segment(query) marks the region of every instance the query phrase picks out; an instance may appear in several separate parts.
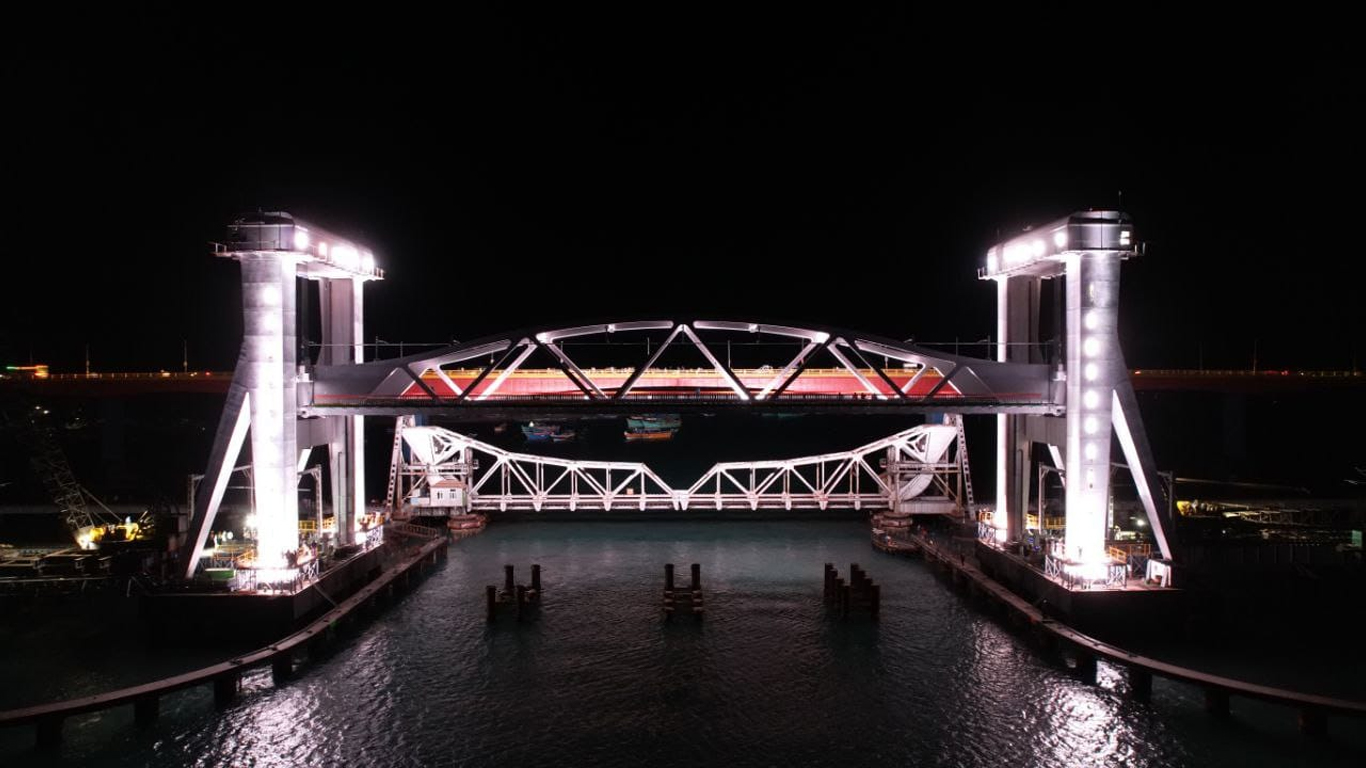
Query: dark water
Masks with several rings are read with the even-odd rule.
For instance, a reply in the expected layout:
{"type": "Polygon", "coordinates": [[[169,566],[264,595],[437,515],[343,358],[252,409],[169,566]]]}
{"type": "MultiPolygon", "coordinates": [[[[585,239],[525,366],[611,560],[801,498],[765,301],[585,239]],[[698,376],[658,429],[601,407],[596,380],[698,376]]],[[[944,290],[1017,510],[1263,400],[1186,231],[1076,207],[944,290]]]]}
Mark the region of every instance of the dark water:
{"type": "Polygon", "coordinates": [[[185,692],[163,700],[161,721],[144,734],[133,728],[131,708],[71,721],[61,750],[52,757],[32,751],[30,729],[0,734],[0,765],[298,766],[371,765],[638,765],[1237,766],[1366,765],[1366,739],[1352,732],[1353,721],[1332,721],[1326,743],[1300,737],[1291,710],[1234,699],[1234,717],[1223,723],[1205,716],[1198,691],[1156,679],[1151,703],[1128,701],[1122,675],[1102,663],[1099,686],[1083,685],[933,576],[920,562],[883,556],[869,548],[861,522],[506,523],[453,547],[448,563],[411,594],[280,689],[263,669],[249,675],[242,700],[225,712],[215,712],[207,689],[185,692]],[[883,587],[884,607],[881,623],[831,621],[820,604],[821,564],[860,562],[883,587]],[[546,595],[539,621],[484,623],[482,585],[499,582],[505,562],[518,564],[520,581],[532,561],[543,565],[546,595]],[[709,609],[704,623],[660,621],[663,562],[701,562],[709,609]]]}

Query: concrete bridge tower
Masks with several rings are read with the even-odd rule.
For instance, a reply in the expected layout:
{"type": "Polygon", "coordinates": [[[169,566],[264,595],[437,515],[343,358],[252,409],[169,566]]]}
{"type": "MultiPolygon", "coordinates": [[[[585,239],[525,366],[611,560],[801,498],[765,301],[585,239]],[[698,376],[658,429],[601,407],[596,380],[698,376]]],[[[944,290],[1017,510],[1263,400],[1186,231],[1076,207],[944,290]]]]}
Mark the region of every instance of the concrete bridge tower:
{"type": "Polygon", "coordinates": [[[1030,479],[1033,474],[1032,447],[1037,443],[1047,446],[1056,465],[1064,469],[1066,522],[1065,557],[1076,564],[1101,564],[1105,558],[1106,522],[1110,491],[1112,427],[1136,484],[1163,557],[1170,558],[1165,501],[1141,421],[1117,331],[1121,262],[1139,254],[1132,224],[1127,214],[1115,211],[1084,211],[1033,229],[989,249],[981,278],[997,282],[999,361],[1053,364],[1065,410],[1063,415],[1003,414],[997,416],[996,522],[998,539],[1017,540],[1023,535],[1030,479]],[[1043,280],[1063,279],[1063,350],[1056,360],[1049,360],[1040,333],[1043,280]]]}
{"type": "Polygon", "coordinates": [[[297,291],[300,278],[319,282],[322,341],[320,364],[362,363],[362,293],[365,282],[384,278],[369,251],[281,212],[265,212],[241,218],[230,226],[226,244],[215,244],[215,255],[236,260],[241,264],[243,296],[243,342],[205,475],[195,498],[188,548],[181,568],[186,579],[193,576],[246,435],[251,436],[252,496],[258,540],[257,581],[290,580],[285,553],[298,547],[298,482],[313,447],[328,447],[334,511],[340,543],[351,542],[357,517],[364,512],[363,416],[350,415],[300,419],[297,394],[307,361],[299,360],[297,291]]]}

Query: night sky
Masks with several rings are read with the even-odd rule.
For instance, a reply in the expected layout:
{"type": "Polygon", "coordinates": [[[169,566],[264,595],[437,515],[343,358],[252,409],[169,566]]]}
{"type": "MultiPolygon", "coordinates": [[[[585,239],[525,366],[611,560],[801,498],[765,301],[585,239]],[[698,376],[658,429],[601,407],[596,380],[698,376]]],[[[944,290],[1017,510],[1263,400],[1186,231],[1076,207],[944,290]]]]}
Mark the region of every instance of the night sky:
{"type": "Polygon", "coordinates": [[[95,370],[179,369],[184,338],[193,368],[228,369],[234,361],[241,327],[236,265],[210,257],[207,244],[239,210],[284,209],[369,245],[390,278],[367,289],[367,336],[416,342],[461,338],[544,322],[697,316],[819,322],[927,341],[978,340],[994,331],[994,291],[974,278],[988,245],[1019,228],[1093,206],[1122,207],[1134,215],[1148,255],[1125,266],[1121,328],[1131,365],[1155,367],[1220,367],[1248,367],[1256,343],[1262,367],[1343,368],[1366,364],[1361,282],[1366,70],[1343,19],[1252,18],[1139,20],[1053,12],[1010,19],[972,8],[963,18],[933,18],[920,12],[830,16],[783,9],[743,16],[676,5],[672,15],[492,12],[453,5],[446,10],[244,10],[234,3],[214,18],[137,10],[8,25],[3,56],[4,285],[0,305],[0,359],[79,371],[87,343],[95,370]]]}

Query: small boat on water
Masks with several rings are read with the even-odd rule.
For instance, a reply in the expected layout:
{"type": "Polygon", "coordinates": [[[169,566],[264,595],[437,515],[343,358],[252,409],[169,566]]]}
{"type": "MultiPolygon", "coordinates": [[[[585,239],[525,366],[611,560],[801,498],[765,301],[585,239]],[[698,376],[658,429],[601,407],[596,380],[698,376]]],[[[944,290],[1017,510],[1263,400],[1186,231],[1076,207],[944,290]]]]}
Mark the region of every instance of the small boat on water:
{"type": "Polygon", "coordinates": [[[879,528],[871,528],[871,544],[879,550],[890,554],[909,555],[919,551],[919,545],[914,542],[904,539],[895,538],[888,532],[879,528]]]}
{"type": "Polygon", "coordinates": [[[530,442],[547,442],[552,440],[555,436],[561,432],[562,426],[558,424],[544,423],[538,425],[536,422],[531,422],[522,426],[521,430],[526,440],[530,442]]]}
{"type": "Polygon", "coordinates": [[[673,438],[675,430],[633,431],[629,430],[623,433],[627,441],[665,441],[673,438]]]}
{"type": "Polygon", "coordinates": [[[671,439],[681,426],[681,419],[678,415],[660,414],[628,416],[627,420],[627,429],[624,434],[627,441],[661,441],[671,439]]]}
{"type": "Polygon", "coordinates": [[[481,514],[452,514],[447,521],[447,526],[453,536],[458,538],[475,534],[481,532],[487,524],[487,518],[481,514]]]}
{"type": "Polygon", "coordinates": [[[681,419],[678,415],[666,414],[633,415],[627,418],[627,424],[628,430],[638,432],[648,431],[677,430],[681,425],[681,419]]]}

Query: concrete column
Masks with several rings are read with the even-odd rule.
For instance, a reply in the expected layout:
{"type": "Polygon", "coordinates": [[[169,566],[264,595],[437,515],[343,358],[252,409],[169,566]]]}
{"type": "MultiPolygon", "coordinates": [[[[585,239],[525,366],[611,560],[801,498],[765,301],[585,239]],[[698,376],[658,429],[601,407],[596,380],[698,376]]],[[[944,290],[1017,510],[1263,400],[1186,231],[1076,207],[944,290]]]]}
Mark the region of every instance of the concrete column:
{"type": "Polygon", "coordinates": [[[1066,554],[1070,559],[1098,565],[1105,559],[1106,523],[1109,489],[1112,403],[1119,367],[1114,363],[1122,358],[1116,331],[1121,257],[1115,252],[1068,252],[1066,270],[1067,380],[1066,385],[1067,427],[1066,472],[1066,554]]]}
{"type": "Polygon", "coordinates": [[[285,552],[298,548],[297,477],[297,341],[295,327],[296,264],[293,255],[280,253],[252,253],[241,260],[243,288],[245,383],[250,395],[250,433],[253,473],[253,497],[258,539],[257,563],[262,568],[282,568],[285,564],[285,552]]]}
{"type": "MultiPolygon", "coordinates": [[[[338,540],[345,545],[354,541],[359,518],[365,509],[364,442],[364,416],[338,416],[329,418],[335,421],[334,438],[329,444],[334,512],[338,528],[338,540]]],[[[344,365],[363,361],[363,280],[350,278],[319,280],[322,339],[323,348],[318,360],[321,365],[344,365]]]]}
{"type": "MultiPolygon", "coordinates": [[[[364,416],[351,416],[351,449],[350,453],[352,465],[352,496],[354,503],[353,528],[358,526],[359,517],[365,513],[367,499],[366,495],[364,451],[364,416]]],[[[363,293],[364,281],[357,279],[350,279],[350,287],[352,292],[351,317],[352,361],[358,364],[364,362],[363,337],[363,293]]]]}
{"type": "MultiPolygon", "coordinates": [[[[1030,471],[1030,447],[1020,416],[1001,414],[997,416],[997,451],[995,525],[1007,527],[1007,540],[1017,540],[1023,535],[1030,471]]],[[[1004,362],[1040,362],[1041,354],[1037,347],[1039,340],[1039,311],[1041,284],[1040,278],[1027,276],[997,278],[998,317],[997,322],[997,360],[1004,362]]]]}

